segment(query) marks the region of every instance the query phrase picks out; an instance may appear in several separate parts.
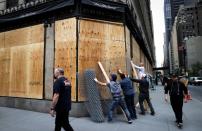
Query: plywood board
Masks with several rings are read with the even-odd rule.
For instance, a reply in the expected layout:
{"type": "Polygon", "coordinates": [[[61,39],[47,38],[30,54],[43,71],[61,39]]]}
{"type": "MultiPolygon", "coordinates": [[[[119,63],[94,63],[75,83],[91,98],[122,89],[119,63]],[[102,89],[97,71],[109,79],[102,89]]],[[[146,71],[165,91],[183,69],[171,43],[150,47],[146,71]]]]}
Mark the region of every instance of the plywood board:
{"type": "MultiPolygon", "coordinates": [[[[83,72],[87,69],[94,69],[96,72],[97,78],[101,81],[105,82],[106,81],[99,68],[97,64],[98,61],[102,61],[101,62],[106,71],[108,76],[112,72],[116,73],[117,72],[117,68],[119,68],[124,71],[126,71],[125,56],[125,49],[124,32],[124,28],[122,25],[90,20],[80,20],[79,22],[80,26],[79,31],[79,55],[78,57],[79,61],[78,65],[79,71],[79,88],[78,92],[79,96],[79,101],[86,101],[84,83],[83,72]]],[[[110,98],[110,95],[106,87],[100,86],[99,88],[101,97],[102,99],[106,99],[110,98]]]]}
{"type": "Polygon", "coordinates": [[[42,43],[38,43],[40,44],[31,44],[22,46],[12,47],[11,50],[11,54],[10,73],[10,83],[9,96],[21,97],[42,99],[43,89],[43,52],[44,48],[42,43]]]}
{"type": "Polygon", "coordinates": [[[44,42],[44,26],[40,24],[41,25],[38,25],[32,26],[30,30],[31,31],[30,35],[31,33],[31,43],[40,43],[44,42]]]}
{"type": "Polygon", "coordinates": [[[5,47],[11,47],[30,44],[36,43],[40,43],[44,41],[44,27],[41,23],[40,25],[38,25],[22,28],[18,29],[5,32],[5,47]]]}
{"type": "Polygon", "coordinates": [[[131,63],[130,62],[132,58],[131,53],[132,53],[131,50],[132,46],[130,45],[132,45],[131,42],[132,44],[131,40],[131,36],[130,31],[127,27],[126,25],[125,28],[125,36],[126,50],[126,64],[127,70],[126,74],[132,75],[130,74],[132,74],[131,63]]]}
{"type": "Polygon", "coordinates": [[[0,82],[4,91],[0,95],[15,97],[33,98],[42,99],[43,97],[43,70],[44,48],[44,29],[42,24],[40,25],[32,26],[5,32],[4,35],[5,44],[4,48],[1,49],[0,54],[0,61],[2,70],[1,73],[2,74],[7,76],[5,80],[1,74],[0,77],[1,77],[0,82]]]}
{"type": "Polygon", "coordinates": [[[31,27],[25,27],[27,28],[23,28],[9,31],[5,32],[5,47],[8,47],[6,48],[11,47],[18,46],[20,45],[31,44],[31,27]]]}
{"type": "Polygon", "coordinates": [[[0,33],[0,48],[4,48],[5,46],[5,33],[0,33]]]}
{"type": "Polygon", "coordinates": [[[8,48],[2,48],[4,49],[0,49],[0,85],[1,87],[0,96],[8,96],[9,94],[10,80],[9,82],[10,70],[10,49],[8,48]]]}
{"type": "Polygon", "coordinates": [[[140,60],[140,48],[136,41],[134,37],[132,35],[132,46],[133,50],[132,48],[133,52],[133,60],[134,64],[138,64],[139,66],[140,60]]]}
{"type": "Polygon", "coordinates": [[[74,18],[70,19],[68,19],[57,21],[56,20],[55,27],[55,67],[60,67],[64,69],[65,71],[65,76],[71,81],[72,85],[72,100],[75,101],[76,99],[76,19],[74,18]]]}

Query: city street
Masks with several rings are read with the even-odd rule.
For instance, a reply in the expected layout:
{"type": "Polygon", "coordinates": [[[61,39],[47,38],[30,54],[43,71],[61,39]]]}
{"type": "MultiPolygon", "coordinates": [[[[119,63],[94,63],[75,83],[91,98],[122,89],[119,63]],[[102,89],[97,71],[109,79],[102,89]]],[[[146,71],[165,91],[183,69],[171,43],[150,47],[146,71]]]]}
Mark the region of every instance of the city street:
{"type": "MultiPolygon", "coordinates": [[[[151,91],[151,99],[155,109],[157,115],[152,116],[148,113],[144,116],[138,115],[138,119],[134,121],[131,125],[127,123],[122,115],[119,115],[115,117],[113,122],[109,124],[106,120],[104,123],[95,123],[91,121],[89,117],[75,118],[71,117],[70,122],[73,127],[76,131],[131,131],[135,130],[148,131],[148,130],[155,131],[176,131],[181,130],[176,127],[174,120],[174,115],[171,108],[170,104],[165,102],[163,97],[164,95],[163,93],[164,91],[162,86],[157,86],[155,91],[151,91]]],[[[0,131],[10,131],[14,130],[17,131],[52,131],[54,128],[54,119],[48,114],[29,111],[21,110],[10,108],[0,107],[0,131]]],[[[197,100],[195,96],[193,96],[193,100],[186,103],[185,102],[183,110],[184,114],[183,118],[184,120],[184,126],[182,131],[201,131],[202,125],[202,103],[197,100]]],[[[138,111],[139,113],[139,108],[138,111]]]]}
{"type": "Polygon", "coordinates": [[[201,103],[202,101],[202,85],[198,86],[189,85],[188,88],[190,90],[192,97],[200,101],[201,103]]]}

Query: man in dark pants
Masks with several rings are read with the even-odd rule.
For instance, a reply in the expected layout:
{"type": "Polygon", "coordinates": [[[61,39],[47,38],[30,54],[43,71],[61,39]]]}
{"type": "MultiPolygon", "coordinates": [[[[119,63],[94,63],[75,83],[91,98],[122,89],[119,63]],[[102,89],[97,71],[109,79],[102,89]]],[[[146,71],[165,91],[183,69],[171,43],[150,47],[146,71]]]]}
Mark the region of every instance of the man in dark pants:
{"type": "Polygon", "coordinates": [[[145,110],[143,104],[144,100],[146,100],[148,104],[149,108],[150,106],[151,115],[155,115],[155,113],[154,109],[150,100],[149,91],[149,83],[146,79],[145,77],[147,76],[144,74],[143,73],[142,79],[137,79],[131,78],[132,81],[135,82],[139,83],[139,93],[140,91],[139,97],[139,101],[141,112],[140,114],[145,115],[145,110]]]}
{"type": "Polygon", "coordinates": [[[119,74],[122,80],[120,82],[121,87],[123,91],[124,96],[127,107],[130,113],[132,119],[137,119],[136,111],[134,101],[135,92],[133,87],[132,82],[130,79],[131,78],[126,77],[126,75],[120,72],[119,73],[119,74]]]}
{"type": "Polygon", "coordinates": [[[188,93],[187,89],[184,84],[179,81],[177,76],[176,74],[172,74],[172,80],[167,81],[165,87],[165,98],[166,102],[168,100],[168,96],[167,95],[169,90],[170,98],[171,105],[175,114],[177,126],[180,128],[182,127],[182,122],[183,124],[182,117],[183,113],[182,112],[183,102],[183,98],[184,94],[187,95],[188,93]]]}
{"type": "Polygon", "coordinates": [[[56,81],[54,82],[53,93],[53,97],[51,109],[50,113],[54,118],[54,112],[56,112],[55,125],[55,131],[61,131],[62,126],[66,131],[74,131],[69,123],[69,112],[71,109],[71,85],[69,81],[64,76],[64,70],[61,68],[56,68],[54,74],[56,78],[56,81]]]}

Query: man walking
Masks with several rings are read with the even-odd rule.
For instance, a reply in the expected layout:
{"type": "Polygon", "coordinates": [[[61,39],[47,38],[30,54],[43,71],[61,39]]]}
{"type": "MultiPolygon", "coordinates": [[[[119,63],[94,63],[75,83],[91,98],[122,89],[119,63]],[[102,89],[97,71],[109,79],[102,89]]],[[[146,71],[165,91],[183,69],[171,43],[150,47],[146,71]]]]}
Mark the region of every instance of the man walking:
{"type": "Polygon", "coordinates": [[[111,74],[110,83],[103,83],[99,81],[95,78],[94,80],[99,84],[104,86],[108,86],[112,95],[113,99],[112,98],[112,102],[108,116],[108,120],[109,122],[113,120],[112,119],[113,112],[115,109],[116,108],[119,106],[121,107],[125,114],[127,118],[129,124],[133,123],[132,122],[129,111],[128,110],[122,95],[122,90],[120,85],[121,84],[117,82],[117,75],[115,74],[111,74]]]}
{"type": "Polygon", "coordinates": [[[132,119],[137,119],[136,111],[134,101],[135,92],[133,87],[132,80],[131,82],[130,78],[126,77],[126,75],[120,72],[118,72],[121,78],[120,84],[123,91],[124,96],[127,107],[130,113],[132,119]]]}
{"type": "Polygon", "coordinates": [[[155,115],[155,113],[154,109],[150,100],[149,91],[149,83],[146,79],[145,77],[147,76],[144,74],[142,76],[142,79],[137,79],[131,78],[132,81],[135,82],[139,83],[139,93],[140,91],[139,96],[139,101],[141,112],[140,114],[145,115],[145,110],[143,104],[144,100],[146,100],[148,104],[149,108],[150,106],[151,115],[155,115]]]}
{"type": "Polygon", "coordinates": [[[183,126],[182,116],[183,112],[182,114],[183,100],[184,94],[187,95],[188,93],[187,89],[184,84],[179,81],[177,76],[176,74],[172,74],[172,80],[168,81],[166,86],[165,87],[165,100],[168,101],[168,97],[167,95],[169,91],[171,105],[173,110],[175,114],[177,126],[180,128],[183,126]]]}
{"type": "Polygon", "coordinates": [[[71,109],[71,85],[69,81],[64,76],[64,70],[61,68],[56,68],[54,72],[54,77],[55,75],[56,81],[54,82],[53,91],[53,97],[51,109],[50,113],[54,118],[54,114],[56,111],[55,126],[55,131],[61,131],[62,126],[66,131],[74,131],[69,123],[69,112],[71,109]]]}

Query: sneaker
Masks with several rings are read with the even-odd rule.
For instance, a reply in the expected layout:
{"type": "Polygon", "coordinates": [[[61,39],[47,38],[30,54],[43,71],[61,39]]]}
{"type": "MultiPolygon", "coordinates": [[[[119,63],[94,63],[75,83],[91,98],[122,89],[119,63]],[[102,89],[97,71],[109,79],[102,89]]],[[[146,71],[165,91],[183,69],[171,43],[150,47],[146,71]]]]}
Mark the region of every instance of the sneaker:
{"type": "Polygon", "coordinates": [[[132,120],[128,120],[128,123],[131,124],[132,124],[132,120]]]}
{"type": "Polygon", "coordinates": [[[183,124],[181,123],[179,123],[177,124],[178,128],[182,128],[183,124]]]}

